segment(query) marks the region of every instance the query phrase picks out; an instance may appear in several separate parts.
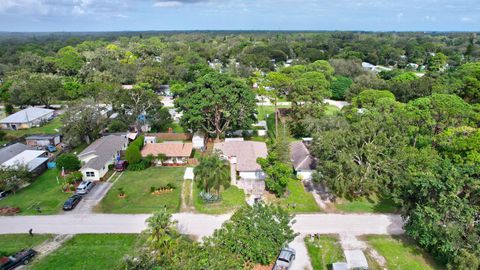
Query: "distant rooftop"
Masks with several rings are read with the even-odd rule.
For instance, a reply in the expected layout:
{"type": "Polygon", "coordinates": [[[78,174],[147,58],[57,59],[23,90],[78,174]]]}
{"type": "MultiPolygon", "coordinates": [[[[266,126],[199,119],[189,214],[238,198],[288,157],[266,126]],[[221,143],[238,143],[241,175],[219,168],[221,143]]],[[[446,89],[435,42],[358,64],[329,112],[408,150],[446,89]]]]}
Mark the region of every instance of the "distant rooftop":
{"type": "Polygon", "coordinates": [[[53,112],[54,112],[54,110],[41,108],[34,107],[30,107],[15,113],[1,120],[0,119],[0,123],[27,123],[37,119],[45,116],[53,112]]]}

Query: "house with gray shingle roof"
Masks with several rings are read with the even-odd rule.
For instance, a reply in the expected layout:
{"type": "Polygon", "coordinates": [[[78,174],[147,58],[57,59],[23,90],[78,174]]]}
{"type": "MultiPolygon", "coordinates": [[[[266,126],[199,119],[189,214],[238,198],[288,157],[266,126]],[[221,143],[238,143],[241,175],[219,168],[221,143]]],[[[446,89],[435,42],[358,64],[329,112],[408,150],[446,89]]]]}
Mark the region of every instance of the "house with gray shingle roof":
{"type": "Polygon", "coordinates": [[[128,141],[125,136],[112,135],[108,135],[97,140],[90,145],[78,155],[78,157],[82,164],[80,171],[82,174],[84,180],[97,181],[102,179],[108,171],[108,166],[114,164],[116,159],[120,154],[120,152],[126,149],[128,145],[128,141]]]}
{"type": "Polygon", "coordinates": [[[312,175],[316,168],[317,163],[315,158],[311,155],[307,147],[303,141],[299,141],[297,142],[292,142],[290,145],[290,151],[292,163],[295,171],[298,178],[304,180],[308,180],[312,178],[312,175]]]}
{"type": "Polygon", "coordinates": [[[30,107],[25,109],[8,116],[0,121],[0,125],[2,129],[8,129],[12,130],[23,129],[27,129],[35,126],[39,126],[44,123],[48,122],[53,116],[55,110],[34,107],[30,107]]]}

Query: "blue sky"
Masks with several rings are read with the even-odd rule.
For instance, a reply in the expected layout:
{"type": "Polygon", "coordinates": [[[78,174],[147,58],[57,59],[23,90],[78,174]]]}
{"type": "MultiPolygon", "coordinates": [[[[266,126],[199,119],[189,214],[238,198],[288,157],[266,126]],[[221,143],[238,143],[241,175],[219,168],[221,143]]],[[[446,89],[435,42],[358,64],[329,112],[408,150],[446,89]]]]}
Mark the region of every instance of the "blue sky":
{"type": "Polygon", "coordinates": [[[342,30],[397,31],[480,31],[480,0],[317,0],[0,0],[0,31],[110,31],[133,30],[342,30]]]}

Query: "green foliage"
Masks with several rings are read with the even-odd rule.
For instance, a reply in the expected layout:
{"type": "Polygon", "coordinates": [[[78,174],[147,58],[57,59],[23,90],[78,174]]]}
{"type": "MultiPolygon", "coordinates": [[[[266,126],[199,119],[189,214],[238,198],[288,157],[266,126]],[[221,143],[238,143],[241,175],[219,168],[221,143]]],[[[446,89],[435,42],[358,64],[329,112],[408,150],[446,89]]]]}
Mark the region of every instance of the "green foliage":
{"type": "Polygon", "coordinates": [[[346,92],[353,83],[351,79],[347,77],[339,76],[340,77],[335,77],[331,84],[330,89],[332,94],[332,98],[336,100],[344,100],[346,92]]]}
{"type": "Polygon", "coordinates": [[[60,169],[64,168],[63,169],[67,171],[75,171],[81,168],[81,163],[77,156],[75,154],[67,153],[61,155],[56,159],[57,167],[60,169]]]}
{"type": "Polygon", "coordinates": [[[136,164],[140,163],[142,161],[141,150],[143,147],[144,142],[144,138],[143,136],[139,136],[128,146],[125,152],[125,158],[129,163],[129,170],[134,170],[144,168],[144,164],[137,166],[142,168],[137,168],[136,164]]]}
{"type": "Polygon", "coordinates": [[[262,169],[267,176],[265,180],[266,188],[273,193],[278,197],[280,197],[284,195],[288,181],[293,178],[293,171],[292,167],[288,164],[281,162],[275,152],[270,152],[267,158],[258,158],[257,163],[261,165],[262,169]]]}
{"type": "Polygon", "coordinates": [[[194,168],[195,179],[199,188],[203,189],[206,193],[210,193],[213,190],[215,190],[217,195],[220,195],[220,188],[222,187],[225,189],[230,186],[230,171],[229,165],[226,161],[221,159],[218,154],[214,154],[205,156],[199,158],[200,164],[194,168]]]}
{"type": "Polygon", "coordinates": [[[84,142],[88,144],[93,140],[99,137],[101,131],[105,125],[105,118],[101,114],[98,109],[93,103],[88,102],[81,105],[80,104],[70,107],[68,111],[64,115],[62,119],[63,126],[60,130],[64,136],[64,142],[71,147],[76,147],[84,142]]]}
{"type": "Polygon", "coordinates": [[[70,76],[77,74],[77,73],[83,65],[84,61],[81,55],[77,51],[76,49],[70,46],[68,46],[58,50],[57,57],[54,61],[55,65],[60,72],[64,75],[70,76]]]}
{"type": "Polygon", "coordinates": [[[0,189],[3,190],[11,191],[15,193],[23,185],[33,181],[32,175],[26,166],[16,166],[14,167],[4,167],[0,168],[0,189]]]}
{"type": "Polygon", "coordinates": [[[180,110],[184,112],[181,122],[182,126],[189,129],[196,130],[203,130],[205,133],[216,136],[217,140],[226,131],[230,129],[234,130],[247,128],[254,121],[255,105],[255,99],[254,94],[243,81],[225,74],[215,72],[211,72],[198,79],[195,83],[188,85],[187,88],[176,93],[178,97],[175,101],[175,106],[180,110]]]}
{"type": "Polygon", "coordinates": [[[81,172],[76,171],[68,174],[65,178],[66,182],[70,183],[68,184],[73,184],[78,181],[81,181],[83,176],[81,172]]]}
{"type": "Polygon", "coordinates": [[[390,91],[386,90],[375,90],[372,89],[368,90],[364,90],[355,98],[353,102],[357,107],[362,108],[366,108],[375,106],[380,100],[385,99],[392,101],[395,101],[395,97],[390,91]]]}
{"type": "Polygon", "coordinates": [[[206,242],[227,250],[233,254],[238,254],[244,262],[259,263],[263,265],[267,265],[273,262],[280,249],[294,239],[296,235],[290,225],[294,217],[290,215],[285,210],[278,206],[270,205],[260,203],[253,206],[245,206],[236,211],[231,218],[223,224],[221,228],[215,231],[213,236],[206,239],[206,242]]]}
{"type": "Polygon", "coordinates": [[[124,132],[128,130],[128,125],[123,121],[121,120],[116,119],[112,120],[108,126],[109,133],[110,132],[124,132]]]}

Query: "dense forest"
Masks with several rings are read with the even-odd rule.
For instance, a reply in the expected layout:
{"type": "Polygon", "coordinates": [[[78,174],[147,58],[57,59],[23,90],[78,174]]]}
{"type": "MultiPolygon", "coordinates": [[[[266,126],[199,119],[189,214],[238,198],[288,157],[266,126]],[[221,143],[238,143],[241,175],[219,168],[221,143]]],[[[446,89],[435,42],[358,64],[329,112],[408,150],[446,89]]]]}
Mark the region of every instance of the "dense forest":
{"type": "Polygon", "coordinates": [[[66,141],[76,146],[87,137],[92,140],[105,128],[115,131],[125,130],[128,125],[140,125],[138,115],[145,114],[154,130],[163,131],[171,119],[154,92],[168,84],[177,98],[174,105],[185,113],[181,123],[185,129],[203,129],[214,138],[220,138],[225,132],[249,127],[253,120],[255,95],[265,96],[275,104],[280,100],[291,101],[286,123],[293,138],[313,137],[312,152],[319,161],[315,181],[324,185],[336,196],[347,198],[389,197],[397,203],[406,221],[406,233],[420,245],[452,269],[480,269],[480,41],[475,33],[432,33],[288,32],[252,32],[137,33],[25,34],[0,34],[0,93],[7,113],[29,105],[69,104],[70,109],[63,118],[66,141]],[[103,121],[95,108],[98,103],[111,104],[119,119],[103,121]],[[325,98],[348,101],[351,105],[336,113],[326,113],[325,98]],[[136,85],[131,93],[119,89],[126,84],[136,85]],[[220,119],[216,122],[203,120],[215,115],[220,119]],[[372,71],[362,61],[381,69],[372,71]]]}

